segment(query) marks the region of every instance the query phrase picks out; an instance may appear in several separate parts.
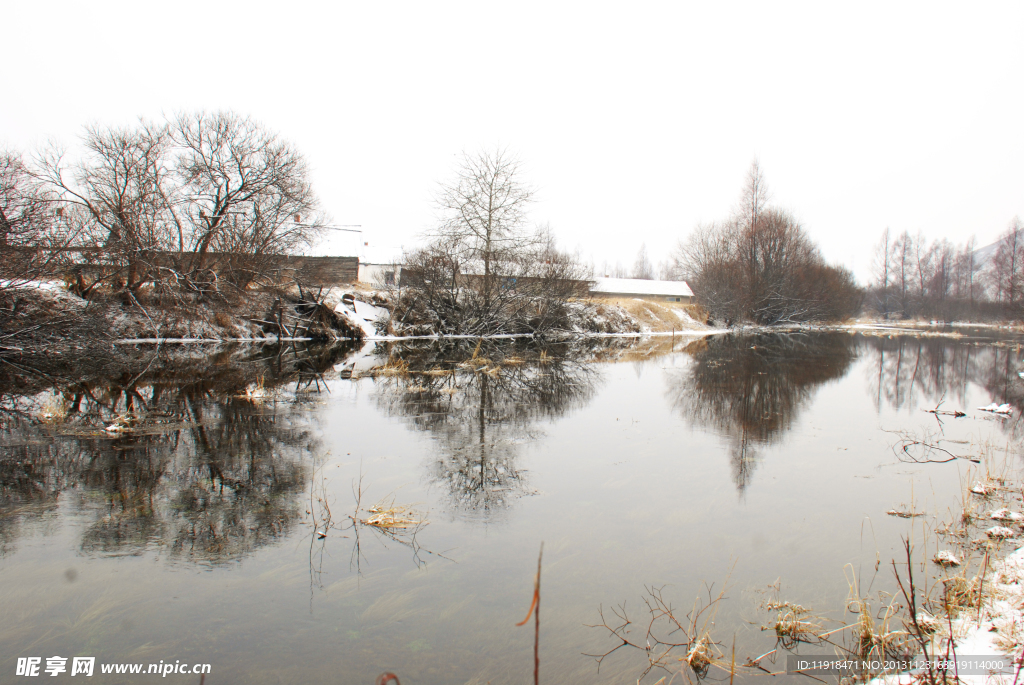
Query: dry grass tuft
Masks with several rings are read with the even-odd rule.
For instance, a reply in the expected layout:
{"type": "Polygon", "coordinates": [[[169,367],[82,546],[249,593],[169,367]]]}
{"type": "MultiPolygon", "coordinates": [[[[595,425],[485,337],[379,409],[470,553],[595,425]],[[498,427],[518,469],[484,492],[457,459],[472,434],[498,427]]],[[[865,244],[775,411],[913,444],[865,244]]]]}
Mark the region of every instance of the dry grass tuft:
{"type": "Polygon", "coordinates": [[[692,645],[685,658],[686,662],[698,675],[702,675],[707,672],[714,660],[714,655],[711,648],[712,643],[711,638],[709,633],[705,632],[692,645]]]}
{"type": "Polygon", "coordinates": [[[948,609],[950,615],[954,617],[959,614],[961,610],[979,607],[981,582],[979,576],[968,580],[964,571],[959,574],[942,580],[944,604],[948,609]]]}
{"type": "Polygon", "coordinates": [[[370,514],[368,518],[361,520],[362,524],[385,530],[403,529],[417,527],[424,525],[425,521],[418,519],[416,513],[406,506],[396,506],[393,502],[389,505],[378,504],[366,510],[370,514]]]}
{"type": "Polygon", "coordinates": [[[405,376],[409,374],[409,364],[406,360],[399,358],[389,359],[386,364],[373,370],[373,375],[386,376],[405,376]]]}

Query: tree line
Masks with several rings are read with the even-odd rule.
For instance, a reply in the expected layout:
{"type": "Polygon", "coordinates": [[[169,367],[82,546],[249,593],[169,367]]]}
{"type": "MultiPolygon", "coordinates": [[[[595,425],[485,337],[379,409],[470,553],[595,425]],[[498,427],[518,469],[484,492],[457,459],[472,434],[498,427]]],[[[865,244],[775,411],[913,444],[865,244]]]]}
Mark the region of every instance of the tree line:
{"type": "Polygon", "coordinates": [[[253,119],[230,112],[199,112],[182,113],[161,122],[142,120],[130,127],[86,127],[81,154],[72,156],[65,147],[53,143],[29,158],[15,150],[0,151],[0,273],[7,287],[49,273],[73,274],[72,290],[85,297],[102,290],[136,301],[143,288],[196,298],[223,295],[267,278],[275,265],[274,258],[316,238],[324,222],[304,157],[288,142],[253,119]]]}
{"type": "MultiPolygon", "coordinates": [[[[199,111],[122,127],[87,126],[79,155],[53,143],[31,156],[0,149],[0,290],[46,275],[63,274],[78,295],[113,294],[130,303],[167,294],[174,300],[218,297],[280,279],[278,256],[313,242],[327,221],[310,182],[307,162],[294,146],[253,119],[230,112],[199,111]]],[[[860,311],[863,305],[884,316],[1024,316],[1024,226],[1015,218],[988,261],[979,261],[974,238],[961,245],[885,230],[877,250],[872,282],[862,291],[847,268],[828,263],[792,213],[773,204],[760,164],[753,162],[737,206],[726,219],[697,226],[666,261],[654,262],[643,245],[631,270],[606,264],[601,272],[623,277],[686,280],[711,318],[728,325],[746,322],[765,325],[844,319],[860,311]]],[[[560,249],[549,226],[530,226],[527,213],[535,192],[524,180],[521,162],[505,150],[464,155],[451,181],[441,184],[434,200],[440,218],[421,246],[403,255],[402,278],[389,285],[390,331],[481,334],[576,330],[584,318],[578,299],[586,295],[594,272],[577,255],[560,249]]]]}
{"type": "Polygon", "coordinates": [[[944,239],[930,241],[921,233],[913,235],[906,231],[895,235],[886,227],[877,245],[873,266],[873,278],[868,288],[867,305],[877,313],[892,318],[931,317],[944,319],[965,318],[1017,318],[1024,314],[1024,228],[1018,218],[1014,218],[988,255],[980,253],[973,236],[960,245],[944,239]]]}

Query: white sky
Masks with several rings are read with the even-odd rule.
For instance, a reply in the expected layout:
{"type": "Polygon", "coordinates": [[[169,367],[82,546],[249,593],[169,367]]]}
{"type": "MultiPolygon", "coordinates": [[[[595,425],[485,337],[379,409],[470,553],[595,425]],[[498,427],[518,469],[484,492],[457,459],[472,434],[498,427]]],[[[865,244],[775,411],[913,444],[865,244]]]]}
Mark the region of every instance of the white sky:
{"type": "Polygon", "coordinates": [[[28,151],[50,138],[73,142],[85,123],[122,124],[182,109],[227,108],[254,116],[293,141],[312,163],[316,189],[337,224],[361,224],[370,245],[411,245],[434,220],[430,199],[437,182],[449,177],[458,153],[505,145],[519,154],[538,193],[532,219],[550,223],[565,246],[581,248],[588,258],[631,264],[642,241],[657,262],[698,222],[728,215],[752,158],[759,158],[777,203],[794,211],[831,260],[844,262],[865,278],[873,245],[884,226],[960,241],[975,233],[981,246],[994,240],[1015,214],[1024,214],[1024,3],[874,3],[690,2],[600,4],[595,2],[414,3],[8,2],[0,10],[4,39],[0,143],[28,151]]]}

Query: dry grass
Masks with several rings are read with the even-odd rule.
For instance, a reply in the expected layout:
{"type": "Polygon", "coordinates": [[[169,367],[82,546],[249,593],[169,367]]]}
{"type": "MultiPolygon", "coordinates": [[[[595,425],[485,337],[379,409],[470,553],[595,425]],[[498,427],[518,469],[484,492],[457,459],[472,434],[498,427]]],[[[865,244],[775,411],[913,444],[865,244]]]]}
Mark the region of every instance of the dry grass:
{"type": "Polygon", "coordinates": [[[707,315],[699,305],[660,301],[645,300],[634,298],[604,298],[593,301],[597,304],[616,306],[622,308],[647,329],[654,332],[667,332],[699,328],[707,319],[707,315]]]}
{"type": "Polygon", "coordinates": [[[270,398],[274,392],[265,387],[265,379],[263,375],[260,375],[255,382],[247,386],[244,393],[236,396],[237,398],[247,400],[251,402],[260,402],[270,398]]]}
{"type": "Polygon", "coordinates": [[[384,365],[373,369],[372,374],[376,376],[407,376],[410,372],[409,363],[401,358],[394,358],[389,360],[384,365]]]}
{"type": "Polygon", "coordinates": [[[384,530],[390,530],[412,528],[424,525],[425,521],[418,517],[412,509],[401,505],[397,506],[392,501],[389,505],[379,504],[367,509],[368,518],[361,520],[361,524],[384,530]]]}
{"type": "Polygon", "coordinates": [[[46,398],[42,403],[39,410],[38,417],[45,422],[59,423],[66,419],[68,410],[67,402],[62,394],[55,392],[50,392],[46,398]]]}

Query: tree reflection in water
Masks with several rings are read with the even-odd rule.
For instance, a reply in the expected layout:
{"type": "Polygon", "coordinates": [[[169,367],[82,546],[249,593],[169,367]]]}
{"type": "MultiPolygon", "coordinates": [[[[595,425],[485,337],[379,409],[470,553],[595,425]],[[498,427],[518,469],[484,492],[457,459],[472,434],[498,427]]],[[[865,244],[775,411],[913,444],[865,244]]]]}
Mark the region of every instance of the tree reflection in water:
{"type": "MultiPolygon", "coordinates": [[[[933,407],[943,400],[946,407],[969,411],[974,408],[967,406],[969,384],[975,384],[985,389],[993,402],[1012,404],[1019,413],[1024,410],[1024,381],[1017,375],[1021,368],[1021,347],[1019,341],[995,340],[982,341],[906,335],[891,336],[865,336],[863,340],[871,360],[867,371],[872,394],[878,410],[887,405],[895,409],[914,409],[922,405],[933,407]]],[[[1000,423],[1005,431],[1019,433],[1022,429],[1018,421],[1005,421],[1000,423]]]]}
{"type": "Polygon", "coordinates": [[[99,362],[86,374],[61,382],[51,368],[0,379],[4,393],[0,426],[0,550],[9,551],[22,527],[66,500],[92,519],[81,540],[81,549],[88,554],[139,554],[148,549],[161,549],[180,559],[215,564],[237,559],[282,536],[296,523],[300,497],[306,486],[307,454],[318,449],[294,402],[276,402],[275,390],[300,390],[320,383],[320,376],[351,349],[338,347],[323,349],[268,349],[243,352],[229,350],[213,355],[198,349],[193,358],[179,350],[170,359],[151,352],[116,364],[130,371],[115,373],[99,362]]]}
{"type": "Polygon", "coordinates": [[[558,417],[586,404],[596,391],[598,376],[593,367],[578,359],[587,353],[568,345],[530,346],[510,342],[479,345],[475,342],[441,348],[394,345],[382,350],[392,360],[402,359],[402,373],[377,376],[377,404],[389,414],[408,418],[413,426],[433,436],[437,454],[430,467],[430,479],[443,487],[454,514],[487,521],[499,515],[528,490],[526,474],[517,464],[521,445],[536,437],[536,423],[542,419],[558,417]]]}
{"type": "Polygon", "coordinates": [[[675,407],[689,419],[712,429],[729,438],[734,483],[741,494],[750,483],[757,463],[757,447],[772,444],[789,429],[802,408],[808,404],[818,387],[845,374],[855,358],[856,345],[850,335],[835,333],[780,333],[751,335],[730,334],[697,341],[684,349],[693,359],[693,363],[670,376],[669,396],[675,407]]]}

